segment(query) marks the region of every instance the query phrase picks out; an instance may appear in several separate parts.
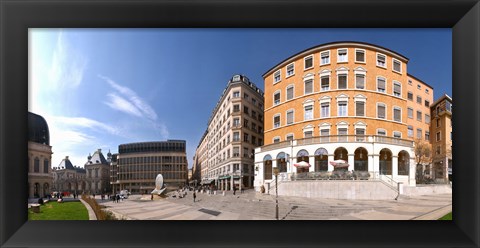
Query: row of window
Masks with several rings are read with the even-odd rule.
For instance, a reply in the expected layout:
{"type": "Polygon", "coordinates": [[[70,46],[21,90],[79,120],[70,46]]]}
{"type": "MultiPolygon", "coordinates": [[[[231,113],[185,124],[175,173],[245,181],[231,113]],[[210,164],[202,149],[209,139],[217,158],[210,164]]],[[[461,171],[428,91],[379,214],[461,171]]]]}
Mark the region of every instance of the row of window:
{"type": "MultiPolygon", "coordinates": [[[[348,48],[340,48],[335,51],[337,51],[337,63],[348,63],[348,48]]],[[[331,50],[320,52],[320,66],[329,65],[331,62],[331,50]]],[[[387,56],[384,54],[376,52],[376,66],[382,68],[387,69],[387,56]]],[[[355,63],[359,63],[366,64],[366,51],[363,49],[355,49],[355,63]]],[[[308,70],[314,67],[314,55],[309,55],[303,58],[304,70],[308,70]]],[[[392,71],[402,74],[402,62],[392,57],[392,71]]],[[[286,66],[285,71],[285,78],[295,75],[295,61],[286,66]]],[[[274,84],[280,82],[282,77],[281,78],[282,70],[280,69],[274,72],[273,81],[274,84]]]]}
{"type": "MultiPolygon", "coordinates": [[[[407,113],[408,118],[413,119],[414,117],[414,112],[413,108],[408,107],[407,110],[408,115],[407,113]]],[[[422,122],[423,118],[422,112],[418,110],[416,112],[416,120],[422,122]]],[[[424,120],[426,124],[430,124],[431,119],[430,115],[426,114],[424,114],[424,120]]]]}
{"type": "Polygon", "coordinates": [[[230,148],[227,149],[221,153],[217,152],[217,156],[209,161],[209,165],[212,166],[216,165],[223,162],[224,161],[231,158],[231,157],[236,158],[242,156],[245,158],[253,158],[253,154],[255,153],[254,149],[251,149],[251,153],[248,147],[243,147],[243,153],[241,156],[240,151],[240,147],[238,146],[234,146],[231,151],[230,148]]]}
{"type": "MultiPolygon", "coordinates": [[[[154,172],[152,173],[137,173],[119,174],[118,177],[119,180],[149,180],[153,179],[157,176],[158,172],[154,172]]],[[[187,179],[187,174],[184,172],[162,172],[162,177],[163,175],[164,180],[173,179],[187,179]]]]}
{"type": "MultiPolygon", "coordinates": [[[[417,84],[417,89],[420,90],[422,89],[422,86],[419,84],[417,84]]],[[[430,92],[428,88],[425,88],[425,93],[427,94],[431,93],[430,92]]],[[[413,85],[412,79],[411,81],[409,78],[408,83],[409,85],[413,85]]]]}
{"type": "MultiPolygon", "coordinates": [[[[407,99],[411,101],[413,101],[413,93],[410,91],[408,91],[407,95],[407,99]]],[[[416,103],[421,104],[422,104],[422,97],[418,95],[417,95],[416,99],[416,103]]],[[[430,101],[426,100],[424,102],[424,106],[426,107],[430,107],[430,101]]]]}
{"type": "MultiPolygon", "coordinates": [[[[227,174],[231,172],[236,172],[240,170],[240,164],[229,164],[220,168],[215,169],[209,172],[208,177],[210,178],[219,176],[227,174]]],[[[253,165],[245,165],[244,163],[242,171],[244,173],[249,173],[252,169],[253,171],[253,165]]]]}
{"type": "MultiPolygon", "coordinates": [[[[348,108],[348,96],[342,95],[337,98],[337,111],[336,116],[331,114],[331,107],[330,98],[324,100],[320,100],[320,118],[341,117],[349,117],[348,108]]],[[[355,97],[354,101],[355,107],[355,112],[353,117],[366,117],[366,99],[360,95],[355,97]]],[[[314,120],[314,100],[307,101],[304,105],[303,114],[303,121],[314,120]]],[[[387,112],[387,105],[383,103],[376,102],[376,118],[386,120],[387,112]]],[[[392,108],[393,114],[392,122],[393,121],[402,123],[402,108],[395,106],[392,108]]],[[[281,113],[273,114],[273,128],[279,128],[282,126],[281,119],[281,113]]],[[[286,125],[294,124],[294,114],[295,110],[291,109],[286,112],[286,125]]]]}
{"type": "MultiPolygon", "coordinates": [[[[335,141],[339,142],[344,141],[348,141],[347,137],[339,137],[334,140],[330,138],[330,127],[321,127],[320,132],[321,142],[328,142],[335,141]]],[[[366,133],[366,129],[363,125],[359,125],[360,127],[355,127],[355,133],[356,137],[355,141],[365,141],[364,137],[366,133]]],[[[309,138],[314,137],[314,127],[310,125],[303,128],[303,138],[309,138]]],[[[347,125],[340,125],[337,129],[337,135],[341,136],[344,135],[348,135],[348,129],[347,125]]],[[[387,136],[387,132],[384,128],[380,128],[376,130],[376,135],[381,136],[387,136]]],[[[401,139],[403,134],[399,131],[392,131],[392,137],[401,139]]],[[[294,133],[290,133],[285,136],[285,141],[294,140],[294,133]]],[[[423,129],[417,129],[417,138],[422,140],[423,133],[423,129]]],[[[408,125],[408,136],[413,138],[413,127],[408,125]]],[[[276,136],[272,139],[273,143],[277,143],[281,142],[281,136],[276,136]]],[[[425,131],[424,139],[428,141],[430,137],[429,131],[425,131]]]]}
{"type": "MultiPolygon", "coordinates": [[[[314,82],[314,78],[313,74],[308,74],[304,79],[304,92],[303,90],[304,95],[315,93],[313,89],[314,82]]],[[[337,84],[336,89],[344,90],[348,89],[348,76],[345,72],[337,75],[337,84]]],[[[387,86],[387,82],[386,78],[381,76],[377,76],[376,81],[376,91],[382,93],[386,93],[387,86]]],[[[365,78],[366,74],[355,74],[355,89],[360,90],[366,90],[365,78]]],[[[326,91],[330,90],[331,86],[330,79],[330,75],[320,76],[320,92],[326,91]]],[[[400,82],[393,80],[392,84],[393,90],[393,96],[402,97],[402,86],[400,82]]],[[[286,91],[286,97],[285,101],[295,98],[295,92],[294,87],[296,87],[292,84],[287,86],[286,91]]],[[[273,95],[273,105],[277,105],[281,103],[281,90],[276,90],[273,95]]],[[[421,103],[421,97],[420,100],[421,103]]]]}
{"type": "Polygon", "coordinates": [[[151,156],[149,157],[139,157],[121,158],[118,160],[118,164],[121,165],[133,164],[154,163],[187,163],[186,157],[182,156],[151,156]]]}
{"type": "MultiPolygon", "coordinates": [[[[262,102],[258,101],[257,102],[257,99],[253,97],[251,97],[246,93],[245,92],[243,98],[248,101],[250,97],[252,105],[256,106],[260,108],[263,108],[263,106],[262,102]],[[257,103],[258,102],[258,105],[257,103]]],[[[240,98],[240,91],[234,91],[232,94],[232,98],[237,99],[235,98],[240,98]]],[[[228,101],[231,99],[227,99],[228,101]]],[[[225,102],[224,105],[225,107],[225,102]]]]}

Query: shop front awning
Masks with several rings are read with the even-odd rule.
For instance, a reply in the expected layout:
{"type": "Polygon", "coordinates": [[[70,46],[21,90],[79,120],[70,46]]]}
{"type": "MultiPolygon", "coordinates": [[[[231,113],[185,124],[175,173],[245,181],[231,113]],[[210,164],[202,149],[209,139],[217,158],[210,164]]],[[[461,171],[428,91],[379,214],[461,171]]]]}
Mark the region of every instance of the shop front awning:
{"type": "Polygon", "coordinates": [[[213,182],[213,180],[205,179],[207,180],[202,180],[200,184],[209,184],[213,182]]]}

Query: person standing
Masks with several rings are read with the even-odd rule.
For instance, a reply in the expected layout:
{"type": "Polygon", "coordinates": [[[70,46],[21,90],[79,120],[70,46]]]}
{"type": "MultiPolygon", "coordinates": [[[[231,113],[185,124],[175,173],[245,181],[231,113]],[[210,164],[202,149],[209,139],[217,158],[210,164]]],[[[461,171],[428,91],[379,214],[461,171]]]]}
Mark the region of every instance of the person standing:
{"type": "Polygon", "coordinates": [[[233,190],[233,195],[237,194],[236,193],[236,187],[234,185],[233,190]]]}
{"type": "Polygon", "coordinates": [[[153,194],[151,194],[151,200],[153,200],[153,194]]]}
{"type": "Polygon", "coordinates": [[[195,203],[196,198],[196,194],[194,190],[193,195],[193,202],[195,203]]]}

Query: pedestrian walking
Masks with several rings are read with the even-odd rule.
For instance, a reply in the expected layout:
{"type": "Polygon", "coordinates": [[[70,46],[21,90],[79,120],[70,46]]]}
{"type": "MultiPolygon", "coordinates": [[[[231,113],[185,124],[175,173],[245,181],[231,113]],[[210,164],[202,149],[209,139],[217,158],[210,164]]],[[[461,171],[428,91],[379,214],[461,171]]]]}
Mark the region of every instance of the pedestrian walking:
{"type": "Polygon", "coordinates": [[[151,200],[153,200],[154,196],[153,198],[153,194],[151,194],[151,200]]]}
{"type": "Polygon", "coordinates": [[[196,198],[196,194],[194,190],[193,195],[193,202],[195,203],[196,198]]]}
{"type": "Polygon", "coordinates": [[[236,187],[233,187],[233,195],[237,194],[236,193],[236,187]]]}

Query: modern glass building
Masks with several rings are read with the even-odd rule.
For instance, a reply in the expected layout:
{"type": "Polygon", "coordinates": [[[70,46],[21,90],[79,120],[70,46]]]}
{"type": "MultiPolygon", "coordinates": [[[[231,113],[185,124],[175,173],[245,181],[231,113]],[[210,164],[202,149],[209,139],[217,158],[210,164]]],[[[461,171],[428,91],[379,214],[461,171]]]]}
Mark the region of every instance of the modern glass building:
{"type": "Polygon", "coordinates": [[[166,140],[168,141],[147,142],[131,143],[119,145],[119,152],[110,163],[110,177],[114,192],[122,190],[128,190],[133,193],[150,193],[155,187],[155,179],[158,174],[162,174],[165,184],[170,188],[175,188],[186,184],[188,177],[188,165],[186,155],[186,140],[166,140]]]}

